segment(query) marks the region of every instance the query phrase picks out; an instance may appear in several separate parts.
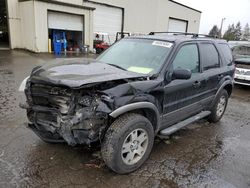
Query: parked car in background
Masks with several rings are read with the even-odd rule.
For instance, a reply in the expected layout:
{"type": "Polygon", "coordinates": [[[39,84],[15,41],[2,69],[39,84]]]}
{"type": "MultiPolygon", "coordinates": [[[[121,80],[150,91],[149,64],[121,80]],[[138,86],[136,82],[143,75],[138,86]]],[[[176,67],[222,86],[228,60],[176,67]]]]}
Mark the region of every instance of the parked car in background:
{"type": "Polygon", "coordinates": [[[94,46],[94,48],[96,52],[96,54],[100,54],[107,49],[114,43],[120,40],[125,37],[129,37],[131,34],[128,32],[117,32],[115,38],[115,42],[113,39],[113,43],[111,42],[112,36],[111,36],[107,33],[102,33],[98,32],[100,33],[95,33],[94,46]]]}
{"type": "Polygon", "coordinates": [[[228,41],[228,43],[231,49],[232,48],[236,46],[243,45],[250,45],[250,41],[228,41]]]}
{"type": "Polygon", "coordinates": [[[198,120],[205,118],[212,122],[218,122],[222,117],[226,109],[228,100],[232,92],[234,67],[231,51],[226,41],[217,39],[202,37],[196,34],[178,33],[174,35],[152,33],[141,37],[128,37],[120,40],[94,60],[78,61],[70,60],[54,64],[50,63],[41,67],[34,68],[29,78],[24,81],[27,102],[20,106],[27,110],[28,127],[32,130],[43,140],[48,143],[65,142],[70,145],[83,144],[91,146],[95,143],[100,144],[102,157],[108,167],[119,174],[125,174],[136,170],[148,159],[153,146],[155,136],[165,137],[198,120]]]}
{"type": "Polygon", "coordinates": [[[108,33],[104,33],[98,32],[93,34],[95,34],[94,44],[94,48],[96,52],[96,54],[100,54],[101,53],[110,47],[111,45],[110,37],[108,33]]]}
{"type": "Polygon", "coordinates": [[[238,84],[250,86],[250,44],[244,44],[242,45],[238,45],[233,47],[232,50],[235,63],[236,69],[234,80],[235,83],[238,84]]]}

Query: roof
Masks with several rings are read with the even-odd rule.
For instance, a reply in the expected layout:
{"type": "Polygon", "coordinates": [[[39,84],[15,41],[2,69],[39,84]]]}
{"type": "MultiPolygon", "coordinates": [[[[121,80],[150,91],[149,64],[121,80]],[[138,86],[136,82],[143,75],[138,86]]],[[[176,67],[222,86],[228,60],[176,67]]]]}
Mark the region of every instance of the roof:
{"type": "Polygon", "coordinates": [[[87,6],[79,5],[65,2],[61,1],[57,1],[45,0],[18,0],[18,2],[22,3],[20,2],[33,1],[39,1],[41,2],[55,4],[65,6],[77,8],[89,10],[93,10],[92,11],[96,9],[97,8],[87,6]]]}
{"type": "Polygon", "coordinates": [[[144,39],[161,40],[171,42],[178,42],[191,41],[195,40],[204,41],[213,41],[222,42],[226,42],[226,40],[214,38],[208,37],[193,37],[189,35],[188,36],[182,35],[174,35],[164,34],[160,34],[158,35],[147,35],[137,36],[127,37],[129,38],[140,39],[144,39]]]}

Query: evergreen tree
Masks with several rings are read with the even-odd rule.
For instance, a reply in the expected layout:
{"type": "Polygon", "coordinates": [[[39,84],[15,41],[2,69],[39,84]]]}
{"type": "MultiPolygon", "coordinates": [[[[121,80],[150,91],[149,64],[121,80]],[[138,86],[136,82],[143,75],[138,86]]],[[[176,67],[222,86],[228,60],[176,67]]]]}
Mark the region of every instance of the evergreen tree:
{"type": "Polygon", "coordinates": [[[239,21],[236,25],[235,29],[234,33],[235,31],[235,40],[241,40],[242,34],[242,28],[240,23],[239,21]]]}
{"type": "Polygon", "coordinates": [[[236,40],[235,32],[236,34],[235,29],[235,28],[234,24],[231,25],[229,25],[227,30],[224,35],[223,38],[227,40],[227,41],[232,40],[236,40]]]}
{"type": "Polygon", "coordinates": [[[249,24],[247,23],[244,28],[243,35],[243,40],[250,40],[250,31],[249,24]]]}
{"type": "Polygon", "coordinates": [[[209,35],[212,36],[219,36],[220,32],[218,26],[216,25],[215,24],[211,30],[210,29],[209,35]]]}

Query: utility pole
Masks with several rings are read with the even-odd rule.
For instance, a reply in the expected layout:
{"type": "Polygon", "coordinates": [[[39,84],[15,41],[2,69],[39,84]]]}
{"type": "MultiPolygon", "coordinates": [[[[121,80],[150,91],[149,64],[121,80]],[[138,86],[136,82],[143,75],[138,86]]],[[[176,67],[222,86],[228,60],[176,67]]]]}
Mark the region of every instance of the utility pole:
{"type": "Polygon", "coordinates": [[[221,23],[220,32],[220,36],[218,37],[222,38],[222,31],[224,20],[227,18],[222,18],[221,23]]]}

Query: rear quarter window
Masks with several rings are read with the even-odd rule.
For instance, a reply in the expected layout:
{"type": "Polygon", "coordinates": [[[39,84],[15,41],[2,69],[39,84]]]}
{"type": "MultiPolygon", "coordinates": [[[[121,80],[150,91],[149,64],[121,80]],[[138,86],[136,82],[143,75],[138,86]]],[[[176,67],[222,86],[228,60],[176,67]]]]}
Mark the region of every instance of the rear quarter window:
{"type": "Polygon", "coordinates": [[[223,64],[224,65],[232,65],[233,61],[232,51],[231,50],[228,44],[224,43],[220,43],[219,45],[218,43],[218,48],[219,46],[221,53],[222,51],[222,56],[224,57],[225,61],[223,64]]]}

